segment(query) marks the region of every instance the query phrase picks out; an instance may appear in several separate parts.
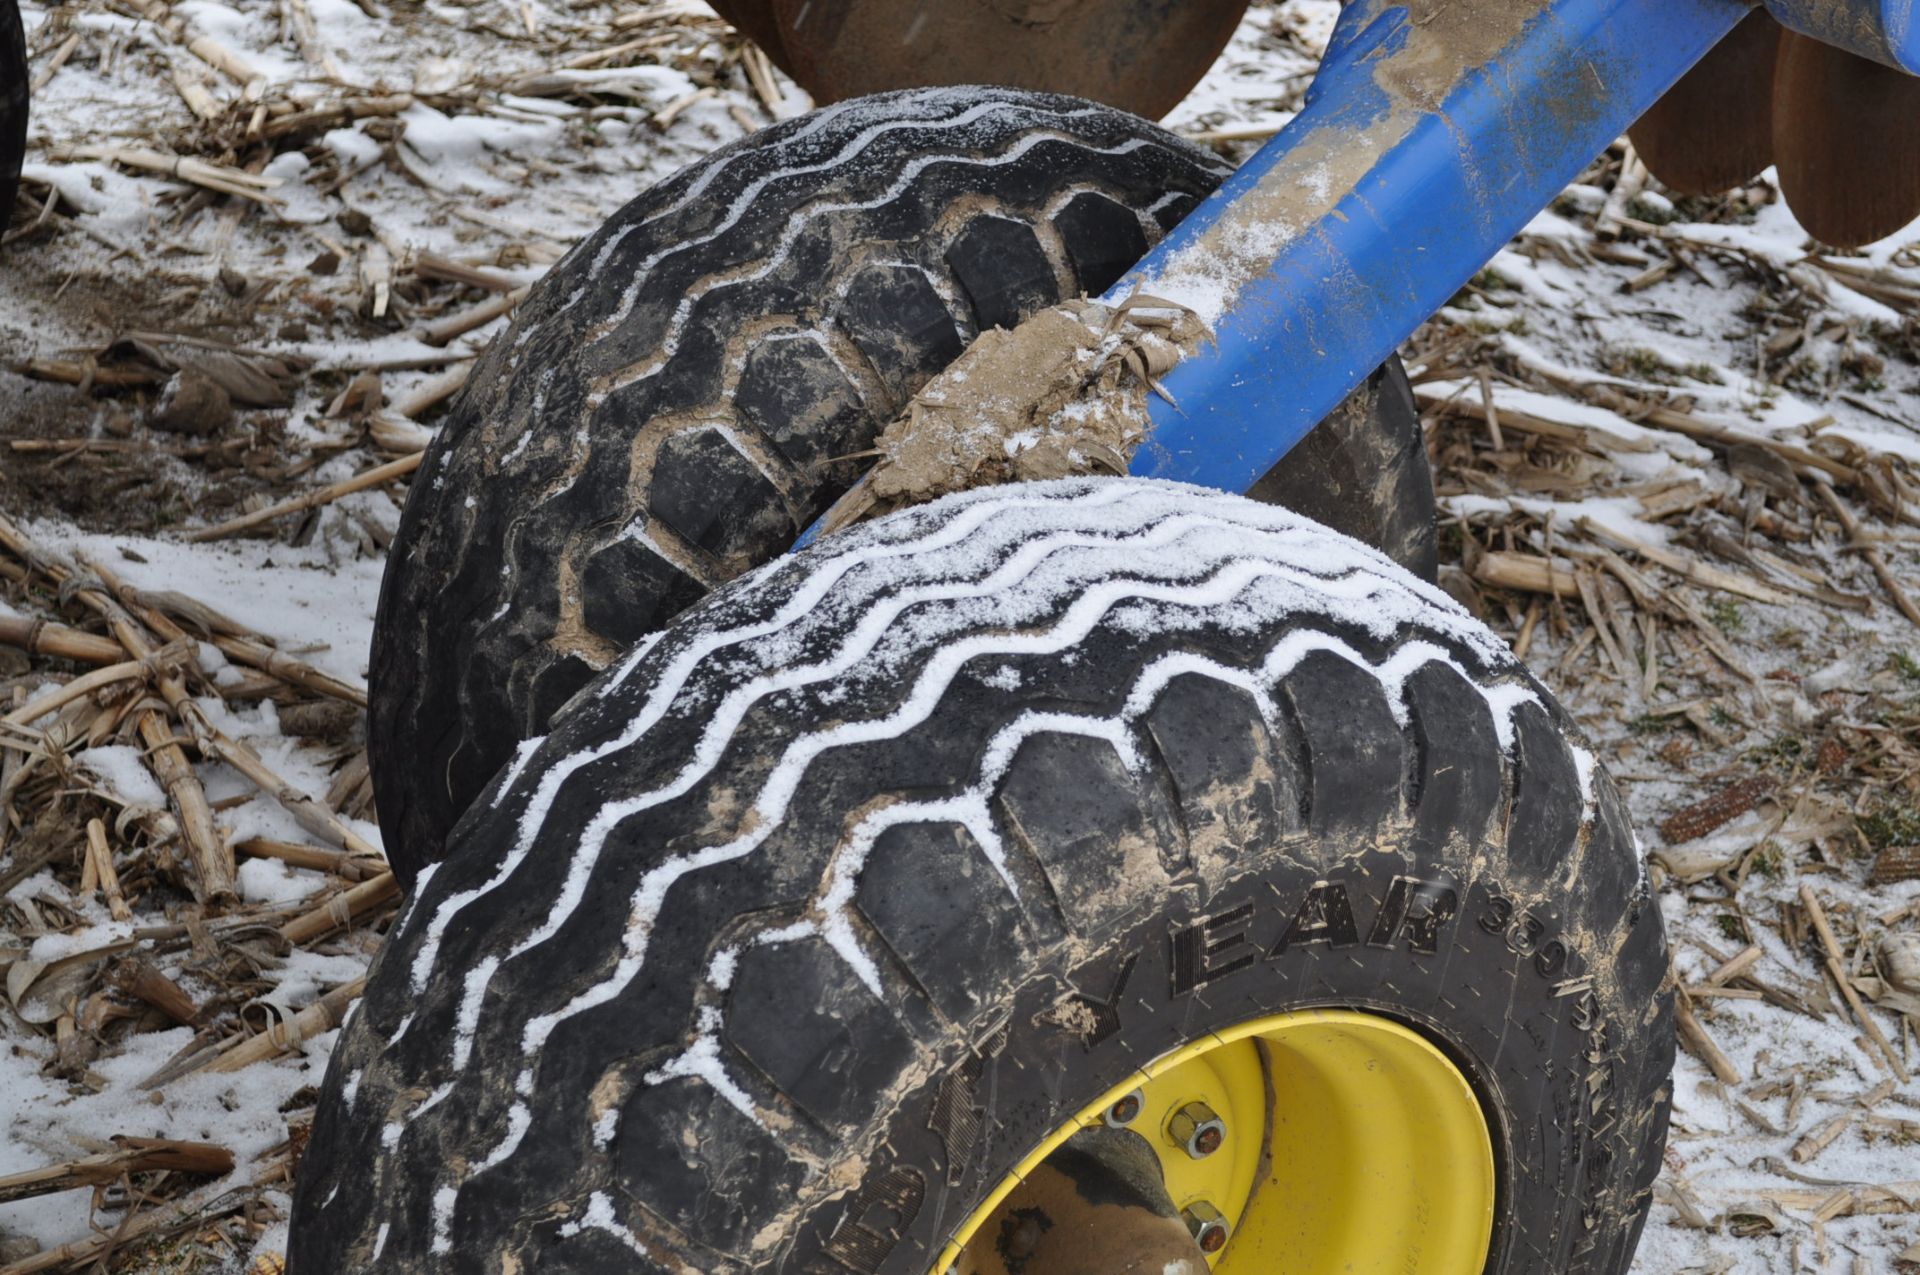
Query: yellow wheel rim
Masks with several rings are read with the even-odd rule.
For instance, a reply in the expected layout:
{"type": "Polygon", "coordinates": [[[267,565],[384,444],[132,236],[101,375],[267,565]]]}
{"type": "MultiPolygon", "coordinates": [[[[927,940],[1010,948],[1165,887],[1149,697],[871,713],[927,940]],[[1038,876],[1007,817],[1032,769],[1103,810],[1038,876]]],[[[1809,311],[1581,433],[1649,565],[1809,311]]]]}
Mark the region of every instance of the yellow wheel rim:
{"type": "Polygon", "coordinates": [[[1271,1016],[1210,1035],[1151,1063],[1083,1110],[1034,1149],[956,1232],[934,1268],[935,1275],[952,1273],[973,1237],[1020,1182],[1075,1132],[1121,1115],[1156,1148],[1173,1202],[1195,1221],[1217,1214],[1227,1242],[1207,1258],[1215,1275],[1479,1275],[1490,1248],[1495,1195],[1493,1146],[1483,1108],[1460,1070],[1423,1036],[1393,1021],[1372,1014],[1326,1010],[1271,1016]],[[1197,1157],[1189,1150],[1196,1118],[1210,1115],[1224,1128],[1216,1151],[1197,1157]]]}

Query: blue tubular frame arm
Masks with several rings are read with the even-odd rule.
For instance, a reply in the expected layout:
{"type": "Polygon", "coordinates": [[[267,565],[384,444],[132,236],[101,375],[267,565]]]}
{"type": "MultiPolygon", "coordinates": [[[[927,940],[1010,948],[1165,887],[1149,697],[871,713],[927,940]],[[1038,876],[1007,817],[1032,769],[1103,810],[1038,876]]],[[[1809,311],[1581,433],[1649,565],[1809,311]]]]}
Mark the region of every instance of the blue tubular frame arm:
{"type": "MultiPolygon", "coordinates": [[[[1138,291],[1188,305],[1209,323],[1216,338],[1172,368],[1163,381],[1174,403],[1152,400],[1153,429],[1131,465],[1134,473],[1243,491],[1292,447],[1751,9],[1741,0],[1349,0],[1302,112],[1105,296],[1115,304],[1138,291]]],[[[1796,29],[1909,71],[1920,71],[1920,0],[1768,0],[1777,18],[1796,29]]]]}
{"type": "Polygon", "coordinates": [[[1920,75],[1920,4],[1913,0],[1767,0],[1767,6],[1777,20],[1791,29],[1915,75],[1920,75]]]}

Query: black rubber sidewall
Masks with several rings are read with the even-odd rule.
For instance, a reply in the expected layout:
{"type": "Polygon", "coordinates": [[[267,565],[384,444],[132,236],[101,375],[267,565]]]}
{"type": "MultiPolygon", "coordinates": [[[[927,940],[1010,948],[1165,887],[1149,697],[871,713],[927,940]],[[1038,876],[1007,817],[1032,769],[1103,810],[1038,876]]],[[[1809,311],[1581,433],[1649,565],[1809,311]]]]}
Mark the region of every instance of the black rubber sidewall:
{"type": "MultiPolygon", "coordinates": [[[[1132,928],[1072,975],[1072,993],[1108,1003],[1123,986],[1114,1033],[1090,1047],[1044,1022],[1056,1002],[1040,992],[1011,1007],[1006,1043],[988,1058],[978,1091],[996,1096],[989,1134],[956,1189],[946,1185],[953,1167],[937,1127],[937,1081],[904,1105],[883,1141],[897,1157],[871,1166],[868,1183],[904,1170],[926,1182],[926,1201],[876,1275],[925,1275],[948,1239],[1006,1174],[1071,1115],[1096,1101],[1129,1071],[1205,1036],[1261,1017],[1318,1007],[1372,1012],[1414,1028],[1462,1067],[1488,1116],[1496,1159],[1497,1204],[1487,1272],[1624,1272],[1644,1219],[1608,1215],[1594,1205],[1619,1157],[1640,1157],[1645,1150],[1609,1139],[1616,1088],[1638,1091],[1616,1081],[1586,1102],[1587,1053],[1597,1047],[1622,1068],[1660,1053],[1633,1023],[1605,1021],[1588,997],[1554,995],[1557,982],[1478,923],[1499,914],[1498,887],[1475,881],[1466,889],[1451,943],[1432,957],[1360,945],[1339,951],[1318,945],[1267,958],[1194,991],[1176,994],[1169,986],[1169,935],[1205,919],[1171,909],[1132,928]]],[[[1262,954],[1270,951],[1317,877],[1300,866],[1277,862],[1220,895],[1210,917],[1252,904],[1256,916],[1247,936],[1262,954]]],[[[1364,935],[1396,873],[1447,878],[1396,854],[1376,854],[1325,879],[1344,884],[1364,935]]],[[[841,1270],[827,1236],[858,1219],[864,1206],[860,1194],[823,1209],[779,1270],[801,1272],[841,1270]]],[[[1538,941],[1551,941],[1562,930],[1550,921],[1538,941]]]]}

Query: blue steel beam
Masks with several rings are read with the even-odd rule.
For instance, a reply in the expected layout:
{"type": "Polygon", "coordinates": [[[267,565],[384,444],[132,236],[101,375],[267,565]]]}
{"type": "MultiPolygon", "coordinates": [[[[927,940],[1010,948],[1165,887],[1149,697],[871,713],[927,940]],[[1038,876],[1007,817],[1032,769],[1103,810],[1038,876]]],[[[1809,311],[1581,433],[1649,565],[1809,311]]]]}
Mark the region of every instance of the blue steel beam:
{"type": "Polygon", "coordinates": [[[1807,35],[1912,74],[1920,75],[1920,3],[1915,0],[1767,0],[1767,8],[1781,24],[1807,35]]]}
{"type": "Polygon", "coordinates": [[[1177,405],[1152,400],[1153,429],[1131,465],[1134,473],[1242,491],[1278,460],[1749,11],[1739,0],[1354,0],[1344,10],[1304,111],[1106,295],[1114,304],[1139,291],[1187,304],[1209,323],[1216,338],[1172,368],[1163,382],[1177,405]]]}
{"type": "MultiPolygon", "coordinates": [[[[1209,324],[1215,339],[1189,354],[1162,379],[1173,402],[1149,399],[1153,428],[1131,464],[1132,473],[1243,491],[1290,449],[1753,7],[1749,0],[1352,0],[1343,10],[1303,112],[1105,295],[1111,305],[1141,292],[1183,303],[1209,324]]],[[[1787,26],[1907,71],[1920,74],[1920,0],[1765,0],[1770,11],[1787,26]]],[[[818,521],[795,548],[816,538],[818,521]]]]}

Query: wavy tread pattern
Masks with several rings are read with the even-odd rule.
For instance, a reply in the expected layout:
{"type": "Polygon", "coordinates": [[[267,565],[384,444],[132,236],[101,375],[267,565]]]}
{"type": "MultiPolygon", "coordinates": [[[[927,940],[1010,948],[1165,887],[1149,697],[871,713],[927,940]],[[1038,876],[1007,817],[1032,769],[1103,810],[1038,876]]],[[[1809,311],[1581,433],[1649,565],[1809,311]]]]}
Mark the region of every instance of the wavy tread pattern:
{"type": "MultiPolygon", "coordinates": [[[[1374,552],[1273,506],[1167,484],[1113,479],[976,492],[897,515],[750,574],[624,656],[579,697],[552,735],[523,749],[461,823],[462,853],[425,873],[335,1054],[295,1205],[294,1271],[588,1270],[616,1245],[634,1270],[799,1270],[813,1226],[862,1174],[876,1192],[926,1174],[886,1165],[929,1128],[938,1076],[996,1037],[1009,1059],[1048,1069],[1075,1058],[1045,1032],[1049,989],[1082,984],[1087,955],[1143,924],[1159,936],[1135,960],[1156,961],[1169,923],[1281,876],[1309,883],[1373,854],[1451,876],[1522,914],[1463,913],[1448,958],[1428,968],[1372,944],[1340,952],[1300,940],[1298,981],[1242,983],[1205,1001],[1214,1014],[1272,1013],[1276,999],[1387,1005],[1428,1016],[1541,1116],[1520,1122],[1502,1270],[1624,1271],[1658,1162],[1671,1046],[1661,933],[1615,793],[1551,700],[1497,640],[1441,594],[1374,552]],[[1538,945],[1537,917],[1553,917],[1566,941],[1557,953],[1538,945]]],[[[971,1159],[946,1151],[955,1184],[1057,1118],[1072,1096],[1007,1075],[971,1159]]],[[[924,1269],[937,1229],[856,1269],[924,1269]]],[[[1143,1062],[1179,1024],[1165,1014],[1122,1035],[1143,1062]]]]}
{"type": "Polygon", "coordinates": [[[1137,118],[1083,101],[1011,89],[897,92],[820,111],[726,148],[637,199],[558,264],[479,364],[414,482],[383,589],[371,669],[376,790],[390,860],[405,877],[436,856],[455,819],[518,744],[622,649],[725,580],[781,551],[860,471],[847,457],[869,446],[880,425],[984,327],[1008,324],[1061,297],[1102,291],[1228,171],[1218,159],[1137,118]]]}

